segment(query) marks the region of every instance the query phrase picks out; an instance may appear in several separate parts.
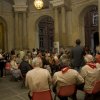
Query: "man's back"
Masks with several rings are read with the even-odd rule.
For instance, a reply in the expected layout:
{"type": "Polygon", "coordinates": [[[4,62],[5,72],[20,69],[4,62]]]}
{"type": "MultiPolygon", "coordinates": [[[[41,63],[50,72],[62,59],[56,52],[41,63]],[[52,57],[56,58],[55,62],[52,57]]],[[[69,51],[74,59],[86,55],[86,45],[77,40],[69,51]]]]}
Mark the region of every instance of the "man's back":
{"type": "Polygon", "coordinates": [[[80,40],[78,44],[76,39],[76,46],[72,48],[72,52],[71,50],[72,54],[72,63],[73,67],[77,69],[78,68],[82,66],[84,62],[83,53],[83,49],[80,45],[80,40]]]}
{"type": "Polygon", "coordinates": [[[83,51],[82,47],[78,46],[74,47],[72,50],[72,54],[73,64],[76,66],[80,66],[83,59],[83,51]]]}
{"type": "Polygon", "coordinates": [[[49,88],[49,81],[51,81],[51,77],[48,71],[48,70],[41,68],[34,68],[34,69],[28,72],[26,76],[26,85],[28,85],[32,92],[33,91],[42,91],[50,89],[49,88]]]}
{"type": "Polygon", "coordinates": [[[97,68],[92,68],[88,65],[86,65],[82,67],[81,71],[80,75],[81,74],[85,81],[84,90],[92,90],[94,86],[94,82],[98,81],[99,80],[100,82],[100,70],[96,67],[97,68]]]}
{"type": "Polygon", "coordinates": [[[59,90],[59,87],[69,85],[76,84],[80,84],[84,82],[84,80],[83,79],[77,71],[73,69],[69,69],[67,72],[63,73],[61,72],[63,71],[56,72],[53,77],[53,79],[56,83],[57,81],[57,87],[59,90]]]}

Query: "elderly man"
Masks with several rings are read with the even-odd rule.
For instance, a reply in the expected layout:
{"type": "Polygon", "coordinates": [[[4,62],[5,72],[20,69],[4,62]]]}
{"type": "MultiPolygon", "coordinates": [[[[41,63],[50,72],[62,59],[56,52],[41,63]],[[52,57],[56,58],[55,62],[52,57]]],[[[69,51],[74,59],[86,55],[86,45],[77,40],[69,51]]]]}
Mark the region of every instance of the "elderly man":
{"type": "Polygon", "coordinates": [[[99,79],[96,79],[100,77],[98,77],[100,74],[100,72],[98,68],[97,67],[96,63],[94,61],[94,57],[92,55],[88,54],[84,57],[86,62],[85,66],[83,66],[80,73],[84,79],[85,81],[84,90],[87,91],[91,91],[93,89],[94,85],[93,83],[97,80],[99,79]]]}
{"type": "Polygon", "coordinates": [[[35,57],[32,64],[33,68],[33,69],[29,71],[28,72],[26,75],[26,86],[29,87],[30,93],[31,97],[32,96],[32,92],[39,92],[49,90],[49,83],[51,82],[51,78],[50,74],[48,70],[42,68],[42,61],[40,57],[36,57],[36,59],[35,57]]]}
{"type": "MultiPolygon", "coordinates": [[[[60,87],[62,86],[71,85],[78,84],[76,85],[84,83],[84,80],[79,73],[75,70],[70,68],[68,64],[69,64],[66,58],[64,59],[62,59],[61,64],[62,66],[60,71],[54,73],[53,80],[54,85],[57,84],[56,89],[58,93],[60,87]]],[[[67,97],[63,97],[59,96],[60,100],[67,100],[67,97]]],[[[77,100],[76,95],[74,95],[73,98],[73,100],[77,100]]]]}

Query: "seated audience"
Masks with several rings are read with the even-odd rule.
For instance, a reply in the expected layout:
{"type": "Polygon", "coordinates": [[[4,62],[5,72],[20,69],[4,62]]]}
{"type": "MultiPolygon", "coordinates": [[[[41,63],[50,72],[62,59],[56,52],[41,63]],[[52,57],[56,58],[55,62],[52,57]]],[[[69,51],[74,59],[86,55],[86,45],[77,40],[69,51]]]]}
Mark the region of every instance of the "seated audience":
{"type": "Polygon", "coordinates": [[[19,68],[18,70],[18,66],[16,62],[16,57],[17,56],[13,55],[10,62],[11,68],[10,66],[11,70],[10,68],[13,78],[16,80],[18,80],[21,76],[21,72],[19,68]]]}
{"type": "Polygon", "coordinates": [[[24,56],[21,63],[20,62],[19,68],[21,71],[22,76],[25,77],[27,72],[33,68],[31,66],[28,62],[28,56],[24,56]]]}
{"type": "MultiPolygon", "coordinates": [[[[84,80],[80,74],[75,70],[70,68],[69,64],[68,66],[69,62],[67,60],[69,59],[62,59],[61,62],[61,66],[62,64],[61,69],[61,70],[57,72],[54,73],[53,80],[53,84],[56,85],[56,91],[58,92],[60,87],[62,86],[71,85],[78,85],[84,83],[84,80]]],[[[63,97],[59,96],[60,100],[67,100],[67,97],[63,97]]],[[[77,100],[76,96],[76,92],[73,96],[73,100],[77,100]]]]}
{"type": "Polygon", "coordinates": [[[99,74],[98,75],[99,72],[97,71],[99,71],[97,67],[95,62],[94,61],[94,57],[92,55],[88,54],[84,57],[86,62],[86,63],[82,68],[80,73],[84,79],[85,81],[84,90],[87,91],[91,91],[93,89],[94,85],[93,83],[96,81],[99,74]]]}
{"type": "Polygon", "coordinates": [[[99,68],[100,70],[100,52],[99,50],[97,54],[96,52],[95,61],[96,59],[96,64],[97,68],[99,68]]]}

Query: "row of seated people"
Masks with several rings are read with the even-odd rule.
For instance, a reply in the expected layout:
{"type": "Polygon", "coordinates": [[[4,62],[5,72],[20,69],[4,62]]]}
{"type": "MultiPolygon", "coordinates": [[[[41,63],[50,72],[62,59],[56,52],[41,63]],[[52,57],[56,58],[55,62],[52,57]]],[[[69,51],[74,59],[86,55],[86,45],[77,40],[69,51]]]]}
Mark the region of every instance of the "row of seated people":
{"type": "MultiPolygon", "coordinates": [[[[51,95],[49,90],[51,89],[50,86],[52,83],[53,85],[53,91],[57,94],[60,99],[61,100],[66,100],[68,99],[67,96],[70,96],[70,92],[70,88],[67,89],[62,91],[62,92],[66,91],[65,92],[69,93],[68,95],[65,93],[64,95],[60,95],[63,94],[59,92],[61,87],[64,86],[69,86],[73,85],[74,91],[72,97],[73,100],[77,100],[76,93],[77,93],[77,89],[81,89],[81,90],[86,92],[89,95],[86,95],[85,100],[92,100],[96,100],[96,96],[95,99],[93,97],[90,99],[90,94],[97,93],[95,94],[100,93],[100,65],[99,63],[95,63],[94,61],[94,57],[92,55],[88,54],[84,57],[86,64],[82,67],[80,72],[78,72],[70,67],[68,59],[66,57],[60,60],[60,70],[54,73],[52,77],[47,69],[42,68],[42,59],[39,57],[34,58],[32,62],[32,65],[33,69],[27,72],[26,77],[25,83],[28,88],[29,86],[29,94],[30,100],[52,100],[51,95]],[[36,96],[37,93],[41,94],[42,91],[45,95],[44,97],[42,94],[42,97],[36,96]],[[95,91],[92,91],[94,88],[96,81],[99,85],[98,84],[95,91]],[[48,94],[49,92],[49,96],[45,97],[46,95],[46,90],[48,94]]],[[[99,100],[100,97],[97,97],[98,100],[99,100]]],[[[71,88],[72,90],[72,87],[71,88]]]]}
{"type": "Polygon", "coordinates": [[[16,60],[16,56],[14,54],[11,58],[10,62],[7,62],[5,66],[5,70],[8,71],[10,71],[11,75],[11,80],[14,80],[18,81],[20,79],[25,79],[26,73],[33,68],[31,66],[28,62],[28,56],[24,56],[21,62],[19,63],[21,64],[17,64],[16,60]]]}
{"type": "MultiPolygon", "coordinates": [[[[11,68],[10,69],[12,74],[16,78],[20,76],[23,75],[23,76],[26,76],[26,74],[28,70],[32,69],[29,63],[26,62],[28,61],[28,57],[27,56],[23,60],[19,65],[18,64],[16,64],[17,62],[16,62],[16,56],[12,56],[11,61],[10,61],[11,68]],[[25,67],[23,68],[23,66],[25,67]],[[18,67],[18,66],[20,66],[18,67]],[[20,70],[19,69],[20,69],[20,70]]],[[[60,64],[60,68],[56,69],[56,67],[54,66],[55,68],[53,68],[54,70],[53,70],[54,71],[53,73],[55,73],[55,70],[57,71],[59,69],[60,70],[61,69],[61,64],[60,64]]],[[[58,65],[60,63],[58,62],[58,58],[55,57],[55,60],[58,65]]],[[[47,61],[44,61],[45,63],[44,65],[46,64],[46,65],[48,65],[48,62],[47,61]]],[[[46,68],[49,69],[49,72],[52,72],[52,70],[50,71],[50,68],[46,68]]],[[[38,55],[39,57],[41,57],[41,54],[38,55]]],[[[46,58],[48,60],[48,56],[46,56],[46,58]]],[[[67,64],[69,62],[67,58],[67,64]]],[[[98,66],[100,65],[98,63],[96,64],[98,66]]],[[[83,74],[81,74],[85,78],[83,74]]],[[[48,66],[45,66],[45,68],[48,66]]],[[[57,67],[59,67],[56,65],[57,67]]],[[[93,69],[95,69],[94,67],[93,69]]],[[[43,61],[43,58],[42,58],[43,61]]],[[[66,58],[66,57],[65,57],[66,58]]],[[[93,59],[92,59],[93,60],[93,59]]],[[[93,61],[92,61],[93,62],[93,61]]],[[[99,62],[99,61],[98,61],[99,62]]],[[[68,64],[69,65],[69,64],[68,64]]],[[[95,64],[94,64],[95,65],[95,64]]],[[[92,65],[93,66],[93,65],[92,65]]],[[[87,69],[86,69],[87,70],[87,69]]],[[[86,75],[85,76],[86,76],[86,75]]]]}
{"type": "Polygon", "coordinates": [[[44,68],[48,69],[50,73],[51,74],[52,74],[58,70],[59,68],[59,63],[58,58],[54,58],[54,55],[48,56],[46,56],[50,54],[48,54],[42,55],[41,51],[39,54],[38,54],[33,57],[32,58],[31,54],[26,54],[21,60],[20,56],[16,55],[12,55],[10,59],[10,61],[6,62],[5,70],[6,68],[6,70],[10,70],[12,74],[15,78],[20,77],[21,74],[25,76],[25,75],[27,72],[28,71],[32,69],[32,62],[35,56],[37,56],[41,58],[43,62],[44,68]]]}

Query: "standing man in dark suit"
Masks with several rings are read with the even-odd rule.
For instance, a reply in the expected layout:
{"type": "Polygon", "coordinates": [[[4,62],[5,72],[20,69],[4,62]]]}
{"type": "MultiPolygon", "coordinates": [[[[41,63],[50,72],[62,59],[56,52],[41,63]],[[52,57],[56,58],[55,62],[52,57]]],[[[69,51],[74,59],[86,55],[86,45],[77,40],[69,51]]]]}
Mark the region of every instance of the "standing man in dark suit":
{"type": "Polygon", "coordinates": [[[72,54],[72,62],[73,68],[77,70],[78,71],[80,70],[80,66],[81,68],[84,64],[84,58],[83,54],[84,56],[84,51],[82,47],[80,46],[81,42],[80,39],[77,39],[76,42],[76,46],[72,48],[71,52],[72,54]]]}
{"type": "Polygon", "coordinates": [[[2,53],[2,50],[0,50],[0,77],[5,77],[2,75],[4,75],[3,71],[5,67],[6,61],[2,53]]]}

